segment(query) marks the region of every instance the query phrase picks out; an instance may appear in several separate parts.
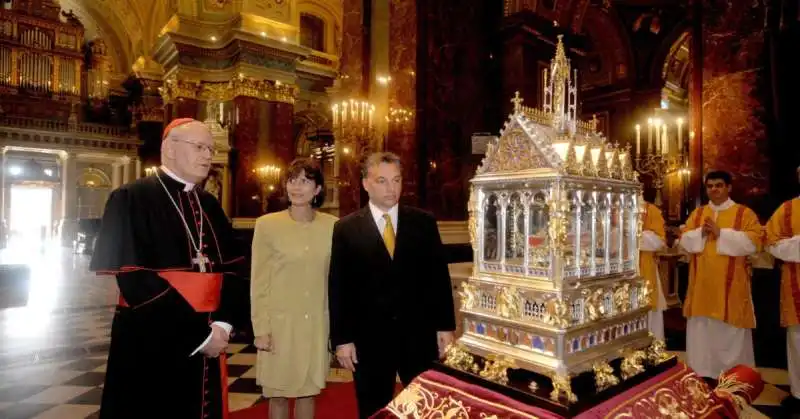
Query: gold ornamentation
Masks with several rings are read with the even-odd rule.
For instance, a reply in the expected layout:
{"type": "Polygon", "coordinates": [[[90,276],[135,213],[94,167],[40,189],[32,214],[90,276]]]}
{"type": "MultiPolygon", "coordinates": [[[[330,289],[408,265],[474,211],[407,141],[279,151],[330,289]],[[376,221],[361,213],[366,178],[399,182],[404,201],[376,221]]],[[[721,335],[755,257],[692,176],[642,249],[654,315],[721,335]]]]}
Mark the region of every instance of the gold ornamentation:
{"type": "Polygon", "coordinates": [[[705,383],[695,374],[691,372],[684,366],[682,370],[667,377],[654,388],[643,389],[625,400],[605,417],[619,419],[646,418],[657,418],[662,419],[707,417],[711,411],[720,409],[721,405],[708,391],[705,383]]]}
{"type": "Polygon", "coordinates": [[[507,286],[501,286],[497,298],[497,312],[501,317],[508,318],[520,318],[521,298],[518,291],[515,287],[507,286]]]}
{"type": "Polygon", "coordinates": [[[619,384],[619,380],[614,374],[613,368],[605,361],[598,361],[593,365],[593,369],[595,376],[595,382],[597,393],[616,385],[619,384]]]}
{"type": "Polygon", "coordinates": [[[567,328],[570,324],[570,318],[567,304],[559,297],[554,297],[547,301],[546,306],[547,310],[543,318],[544,322],[558,328],[567,328]]]}
{"type": "Polygon", "coordinates": [[[583,294],[584,296],[584,301],[585,319],[589,322],[595,322],[606,315],[603,302],[604,288],[598,288],[593,291],[588,290],[584,290],[583,294]]]}
{"type": "Polygon", "coordinates": [[[665,345],[664,341],[658,339],[654,339],[652,343],[647,350],[647,358],[650,364],[654,365],[658,365],[672,358],[665,350],[666,345],[665,345]]]}
{"type": "Polygon", "coordinates": [[[545,157],[531,141],[523,130],[519,127],[515,127],[504,133],[499,141],[487,144],[487,153],[477,173],[496,172],[511,172],[539,168],[546,168],[551,166],[549,162],[545,157]]]}
{"type": "Polygon", "coordinates": [[[477,368],[477,366],[474,362],[473,356],[461,345],[456,342],[449,345],[445,350],[445,359],[444,364],[452,368],[453,368],[468,372],[474,372],[477,368]]]}
{"type": "Polygon", "coordinates": [[[468,206],[469,217],[468,222],[468,229],[470,240],[471,245],[474,252],[477,252],[478,248],[478,238],[477,233],[478,225],[477,227],[478,222],[476,214],[476,211],[478,207],[477,196],[474,185],[471,185],[468,206]]]}
{"type": "Polygon", "coordinates": [[[615,312],[620,314],[628,312],[630,309],[631,304],[630,299],[630,283],[624,283],[616,288],[614,292],[614,298],[615,312]]]}
{"type": "Polygon", "coordinates": [[[640,350],[632,352],[624,357],[620,367],[622,374],[623,380],[626,380],[644,371],[643,362],[646,358],[645,352],[640,350]]]}
{"type": "Polygon", "coordinates": [[[571,377],[568,375],[564,375],[552,374],[551,379],[553,389],[550,395],[551,400],[556,401],[562,400],[562,396],[570,404],[577,402],[578,398],[571,390],[571,377]]]}
{"type": "Polygon", "coordinates": [[[485,359],[484,368],[480,371],[479,375],[484,378],[504,385],[508,383],[507,369],[511,368],[515,368],[514,360],[508,357],[491,354],[485,359]]]}
{"type": "Polygon", "coordinates": [[[225,83],[203,83],[200,90],[199,99],[206,101],[228,101],[234,99],[232,82],[227,82],[225,83]]]}
{"type": "Polygon", "coordinates": [[[178,98],[197,99],[199,85],[197,81],[179,80],[173,77],[172,77],[167,79],[162,86],[158,88],[159,92],[162,96],[164,103],[167,103],[173,101],[178,98]]]}
{"type": "Polygon", "coordinates": [[[231,4],[233,0],[207,0],[207,5],[212,9],[223,9],[227,6],[231,4]]]}
{"type": "Polygon", "coordinates": [[[522,111],[522,107],[521,105],[524,100],[520,95],[520,91],[515,91],[515,96],[511,100],[512,105],[513,103],[513,110],[514,114],[518,114],[522,111]]]}
{"type": "Polygon", "coordinates": [[[583,166],[582,162],[577,162],[577,156],[575,148],[576,144],[571,142],[567,154],[567,158],[564,166],[567,173],[570,174],[579,176],[583,174],[583,166]]]}
{"type": "Polygon", "coordinates": [[[551,204],[550,218],[548,228],[549,244],[558,257],[563,255],[565,250],[567,235],[567,217],[566,212],[569,207],[569,202],[565,200],[556,201],[551,204]]]}
{"type": "Polygon", "coordinates": [[[462,284],[462,289],[459,293],[461,300],[461,308],[465,310],[471,310],[475,307],[478,297],[479,292],[476,286],[468,281],[464,281],[462,284]]]}
{"type": "Polygon", "coordinates": [[[464,405],[463,401],[456,399],[449,395],[444,397],[416,382],[413,382],[406,388],[386,406],[386,409],[397,417],[406,418],[410,418],[431,419],[441,417],[444,412],[447,418],[456,419],[470,419],[470,407],[464,405]]]}

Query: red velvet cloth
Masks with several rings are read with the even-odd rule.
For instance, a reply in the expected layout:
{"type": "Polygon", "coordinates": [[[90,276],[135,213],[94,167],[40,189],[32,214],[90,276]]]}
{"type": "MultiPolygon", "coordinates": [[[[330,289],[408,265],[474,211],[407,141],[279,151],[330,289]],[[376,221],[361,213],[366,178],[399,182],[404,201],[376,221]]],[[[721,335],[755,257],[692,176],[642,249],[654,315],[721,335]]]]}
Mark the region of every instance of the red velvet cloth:
{"type": "MultiPolygon", "coordinates": [[[[476,418],[524,418],[560,419],[564,416],[536,407],[524,404],[482,387],[464,382],[440,372],[427,371],[417,378],[386,407],[372,417],[376,419],[417,417],[418,418],[433,418],[446,417],[455,419],[476,418]]],[[[581,419],[610,418],[735,418],[739,415],[732,409],[731,405],[714,394],[703,380],[682,362],[672,368],[576,416],[581,419]]]]}
{"type": "Polygon", "coordinates": [[[491,418],[493,414],[498,418],[516,419],[527,418],[558,419],[563,417],[540,408],[524,404],[503,395],[476,385],[470,384],[440,372],[429,370],[420,375],[387,406],[370,418],[374,419],[397,418],[449,418],[454,419],[473,418],[491,418]]]}

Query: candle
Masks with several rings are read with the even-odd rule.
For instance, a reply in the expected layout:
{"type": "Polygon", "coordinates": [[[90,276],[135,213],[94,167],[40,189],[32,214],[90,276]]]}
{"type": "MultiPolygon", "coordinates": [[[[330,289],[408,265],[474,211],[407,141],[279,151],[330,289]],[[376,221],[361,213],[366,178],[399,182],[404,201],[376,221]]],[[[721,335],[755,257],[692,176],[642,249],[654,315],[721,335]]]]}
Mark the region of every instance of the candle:
{"type": "Polygon", "coordinates": [[[667,124],[663,124],[663,134],[662,138],[663,144],[663,154],[667,155],[668,153],[669,155],[669,142],[668,137],[667,124]]]}
{"type": "Polygon", "coordinates": [[[641,153],[641,145],[640,130],[640,126],[638,123],[635,127],[636,131],[636,145],[637,149],[636,154],[637,152],[637,157],[638,159],[641,153]]]}
{"type": "Polygon", "coordinates": [[[683,149],[682,134],[682,125],[683,121],[682,118],[678,118],[677,123],[678,153],[682,153],[683,149]]]}
{"type": "Polygon", "coordinates": [[[219,104],[219,110],[218,115],[219,113],[219,119],[222,120],[223,118],[223,104],[221,101],[219,104]]]}
{"type": "Polygon", "coordinates": [[[648,118],[648,145],[647,149],[649,153],[653,152],[652,134],[653,136],[653,122],[651,118],[648,118]]]}

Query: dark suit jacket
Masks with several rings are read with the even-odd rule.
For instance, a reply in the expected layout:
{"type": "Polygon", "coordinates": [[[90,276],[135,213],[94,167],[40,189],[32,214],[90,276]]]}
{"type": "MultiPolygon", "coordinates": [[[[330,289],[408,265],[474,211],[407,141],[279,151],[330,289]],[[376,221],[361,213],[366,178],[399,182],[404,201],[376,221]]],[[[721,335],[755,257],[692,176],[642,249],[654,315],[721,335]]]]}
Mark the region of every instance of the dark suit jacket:
{"type": "Polygon", "coordinates": [[[397,231],[394,258],[391,258],[368,206],[339,220],[334,227],[329,278],[330,335],[332,346],[368,340],[391,324],[402,329],[404,339],[434,335],[438,331],[455,331],[455,317],[451,283],[443,247],[434,215],[418,209],[401,205],[398,209],[397,231]]]}

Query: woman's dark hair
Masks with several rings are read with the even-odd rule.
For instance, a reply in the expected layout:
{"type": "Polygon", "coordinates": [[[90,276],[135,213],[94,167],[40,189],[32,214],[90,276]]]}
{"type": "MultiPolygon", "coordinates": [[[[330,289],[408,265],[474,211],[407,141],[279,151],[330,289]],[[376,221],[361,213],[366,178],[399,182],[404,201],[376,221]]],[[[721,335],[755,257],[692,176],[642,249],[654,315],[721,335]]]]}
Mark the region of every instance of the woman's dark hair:
{"type": "MultiPolygon", "coordinates": [[[[291,180],[300,177],[303,173],[306,178],[314,181],[316,186],[321,186],[320,191],[312,200],[310,205],[314,208],[320,208],[325,201],[325,188],[324,177],[321,169],[317,162],[310,158],[298,158],[291,162],[286,172],[286,176],[285,183],[291,180]]],[[[288,191],[286,198],[288,203],[288,191]]]]}

